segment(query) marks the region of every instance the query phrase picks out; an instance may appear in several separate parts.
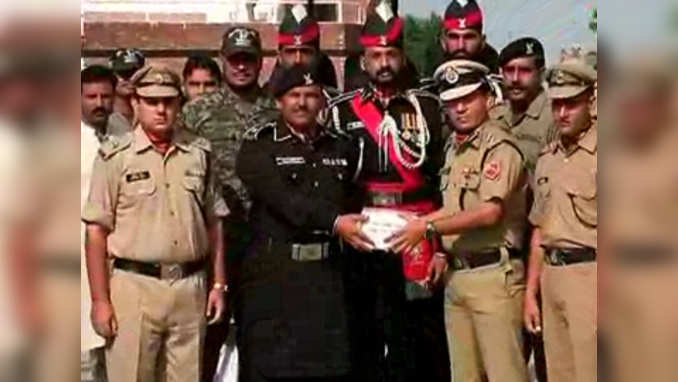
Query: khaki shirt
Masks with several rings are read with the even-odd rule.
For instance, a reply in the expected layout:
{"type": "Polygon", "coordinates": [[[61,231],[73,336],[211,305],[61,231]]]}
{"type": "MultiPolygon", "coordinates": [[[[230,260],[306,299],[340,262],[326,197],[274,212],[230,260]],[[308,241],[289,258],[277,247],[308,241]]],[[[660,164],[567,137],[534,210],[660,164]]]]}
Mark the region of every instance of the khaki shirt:
{"type": "Polygon", "coordinates": [[[577,146],[567,152],[559,141],[553,142],[544,149],[539,159],[535,175],[536,182],[535,199],[529,217],[532,224],[539,227],[542,233],[542,242],[544,246],[565,248],[570,247],[588,247],[597,248],[597,128],[591,127],[579,140],[577,146]]]}
{"type": "Polygon", "coordinates": [[[89,196],[82,214],[84,222],[102,225],[110,231],[108,238],[108,251],[111,256],[149,262],[185,262],[200,259],[208,255],[210,245],[207,232],[207,222],[213,218],[226,216],[228,211],[222,199],[215,196],[209,162],[210,145],[208,141],[193,134],[182,128],[178,128],[171,147],[164,156],[154,149],[143,129],[137,127],[134,131],[120,138],[109,138],[102,146],[94,165],[89,196]]]}
{"type": "Polygon", "coordinates": [[[678,167],[676,163],[676,142],[678,142],[678,125],[673,125],[658,133],[654,141],[640,147],[631,143],[625,143],[621,139],[613,140],[605,156],[607,162],[615,164],[607,168],[605,174],[600,179],[601,193],[605,195],[604,209],[605,213],[607,242],[613,248],[618,246],[659,247],[678,249],[678,236],[675,231],[678,226],[678,167]]]}
{"type": "Polygon", "coordinates": [[[522,245],[526,219],[526,180],[522,156],[513,136],[495,121],[488,121],[477,129],[467,140],[458,147],[450,146],[447,151],[445,165],[441,171],[441,189],[443,196],[443,209],[450,214],[465,210],[472,210],[482,203],[497,199],[503,202],[505,215],[501,221],[495,226],[471,230],[457,235],[443,236],[443,245],[448,254],[459,250],[474,251],[506,247],[519,249],[522,245]]]}
{"type": "Polygon", "coordinates": [[[525,165],[529,173],[533,174],[540,153],[547,144],[555,139],[557,135],[549,100],[544,91],[541,91],[537,97],[533,100],[524,114],[518,116],[514,116],[508,104],[502,105],[493,109],[492,116],[507,126],[513,135],[516,137],[518,146],[523,154],[525,161],[525,165]]]}

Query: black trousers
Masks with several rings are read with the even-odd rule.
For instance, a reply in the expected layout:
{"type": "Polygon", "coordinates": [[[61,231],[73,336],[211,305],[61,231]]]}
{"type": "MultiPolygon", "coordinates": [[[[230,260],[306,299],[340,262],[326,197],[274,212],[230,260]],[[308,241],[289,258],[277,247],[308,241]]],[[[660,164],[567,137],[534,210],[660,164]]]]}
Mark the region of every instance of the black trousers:
{"type": "Polygon", "coordinates": [[[436,294],[433,298],[409,301],[405,297],[405,281],[400,257],[384,252],[375,251],[371,253],[352,253],[347,265],[347,278],[346,283],[355,381],[369,382],[442,381],[448,382],[451,378],[444,323],[442,293],[436,294]]]}

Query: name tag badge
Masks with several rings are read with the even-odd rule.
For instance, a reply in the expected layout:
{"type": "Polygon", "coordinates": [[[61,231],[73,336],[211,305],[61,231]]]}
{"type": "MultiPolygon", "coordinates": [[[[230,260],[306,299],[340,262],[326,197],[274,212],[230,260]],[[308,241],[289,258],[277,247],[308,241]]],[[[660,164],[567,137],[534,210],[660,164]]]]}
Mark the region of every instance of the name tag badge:
{"type": "Polygon", "coordinates": [[[328,166],[341,166],[345,167],[348,166],[348,162],[346,159],[342,158],[323,158],[322,161],[323,165],[328,166]]]}
{"type": "Polygon", "coordinates": [[[129,184],[130,183],[142,180],[149,179],[150,177],[150,172],[148,171],[140,171],[142,172],[137,172],[129,174],[126,175],[126,180],[129,184]]]}
{"type": "Polygon", "coordinates": [[[277,157],[275,158],[277,167],[278,166],[295,165],[302,165],[306,163],[305,158],[301,157],[277,157]]]}

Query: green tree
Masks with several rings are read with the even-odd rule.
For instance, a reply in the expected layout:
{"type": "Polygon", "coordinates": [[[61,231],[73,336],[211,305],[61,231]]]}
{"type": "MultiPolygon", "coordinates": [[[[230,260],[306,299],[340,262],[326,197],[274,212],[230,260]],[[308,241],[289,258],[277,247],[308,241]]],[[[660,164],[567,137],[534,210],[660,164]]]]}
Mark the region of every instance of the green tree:
{"type": "Polygon", "coordinates": [[[442,28],[442,19],[437,15],[432,13],[429,18],[419,18],[408,15],[405,19],[405,50],[409,58],[414,64],[422,77],[427,77],[432,75],[436,68],[443,60],[443,52],[439,42],[439,35],[442,28]]]}
{"type": "Polygon", "coordinates": [[[597,7],[593,9],[590,16],[589,27],[590,30],[597,34],[597,7]]]}

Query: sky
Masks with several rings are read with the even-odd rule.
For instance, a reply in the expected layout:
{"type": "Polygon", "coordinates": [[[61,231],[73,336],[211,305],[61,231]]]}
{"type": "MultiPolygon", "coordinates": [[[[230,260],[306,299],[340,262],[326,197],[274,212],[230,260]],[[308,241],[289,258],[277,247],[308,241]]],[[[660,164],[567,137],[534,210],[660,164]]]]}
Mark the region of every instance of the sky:
{"type": "MultiPolygon", "coordinates": [[[[544,44],[547,55],[547,60],[552,61],[558,57],[561,48],[578,42],[584,46],[592,46],[596,44],[595,35],[588,29],[589,15],[597,2],[590,0],[478,0],[485,13],[485,32],[488,42],[499,51],[509,42],[518,38],[528,36],[536,37],[544,44]]],[[[442,15],[451,0],[400,0],[402,12],[413,15],[426,17],[432,12],[442,15]]]]}

